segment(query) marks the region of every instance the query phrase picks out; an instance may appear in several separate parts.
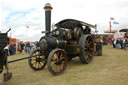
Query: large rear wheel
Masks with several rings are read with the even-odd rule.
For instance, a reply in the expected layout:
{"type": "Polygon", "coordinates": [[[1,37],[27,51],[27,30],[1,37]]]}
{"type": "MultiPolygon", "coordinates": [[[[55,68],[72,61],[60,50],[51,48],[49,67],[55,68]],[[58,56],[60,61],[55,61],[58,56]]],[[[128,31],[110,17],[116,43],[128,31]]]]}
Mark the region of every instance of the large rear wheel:
{"type": "Polygon", "coordinates": [[[94,56],[94,44],[92,36],[89,34],[85,35],[82,35],[79,41],[80,50],[80,54],[79,58],[80,56],[80,61],[83,63],[88,64],[93,60],[94,56]]]}

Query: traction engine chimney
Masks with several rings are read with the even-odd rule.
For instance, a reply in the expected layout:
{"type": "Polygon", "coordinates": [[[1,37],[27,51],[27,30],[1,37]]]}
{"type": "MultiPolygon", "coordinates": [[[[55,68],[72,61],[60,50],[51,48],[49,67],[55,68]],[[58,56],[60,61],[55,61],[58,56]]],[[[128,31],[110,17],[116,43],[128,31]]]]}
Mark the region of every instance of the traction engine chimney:
{"type": "Polygon", "coordinates": [[[48,35],[51,31],[51,12],[52,8],[50,4],[51,3],[46,3],[44,8],[45,12],[45,27],[46,35],[48,35]]]}

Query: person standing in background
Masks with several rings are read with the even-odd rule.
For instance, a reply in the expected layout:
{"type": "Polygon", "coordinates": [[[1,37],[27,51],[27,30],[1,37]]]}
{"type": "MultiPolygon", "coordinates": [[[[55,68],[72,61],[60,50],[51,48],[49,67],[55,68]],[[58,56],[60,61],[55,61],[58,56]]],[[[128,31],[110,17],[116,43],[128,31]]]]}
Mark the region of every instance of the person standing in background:
{"type": "Polygon", "coordinates": [[[124,37],[123,42],[123,49],[126,50],[126,41],[124,37]]]}
{"type": "Polygon", "coordinates": [[[30,42],[28,42],[27,41],[26,46],[27,53],[30,53],[30,42]]]}
{"type": "Polygon", "coordinates": [[[36,46],[35,48],[35,43],[34,42],[30,44],[32,45],[31,52],[34,50],[35,50],[36,46]]]}
{"type": "Polygon", "coordinates": [[[25,45],[24,44],[21,40],[21,42],[19,44],[18,48],[20,53],[22,53],[25,45]]]}
{"type": "Polygon", "coordinates": [[[122,48],[120,46],[120,42],[119,37],[116,41],[116,48],[122,48]]]}
{"type": "Polygon", "coordinates": [[[37,40],[35,44],[37,50],[38,49],[41,48],[39,46],[39,42],[37,40]]]}
{"type": "Polygon", "coordinates": [[[113,48],[116,48],[116,39],[114,39],[112,40],[113,48]]]}
{"type": "Polygon", "coordinates": [[[121,37],[120,42],[121,49],[123,49],[123,39],[121,37]]]}

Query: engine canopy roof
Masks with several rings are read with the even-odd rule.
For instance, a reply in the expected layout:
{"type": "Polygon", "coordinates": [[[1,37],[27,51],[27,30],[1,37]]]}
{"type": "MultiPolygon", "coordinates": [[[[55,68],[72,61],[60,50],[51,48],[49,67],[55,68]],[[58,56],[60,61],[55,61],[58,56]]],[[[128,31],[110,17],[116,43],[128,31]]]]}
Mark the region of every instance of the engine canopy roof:
{"type": "Polygon", "coordinates": [[[95,28],[95,25],[92,25],[78,20],[72,19],[65,19],[61,21],[54,25],[59,28],[73,29],[76,27],[78,27],[82,28],[82,26],[88,26],[90,28],[95,28]]]}

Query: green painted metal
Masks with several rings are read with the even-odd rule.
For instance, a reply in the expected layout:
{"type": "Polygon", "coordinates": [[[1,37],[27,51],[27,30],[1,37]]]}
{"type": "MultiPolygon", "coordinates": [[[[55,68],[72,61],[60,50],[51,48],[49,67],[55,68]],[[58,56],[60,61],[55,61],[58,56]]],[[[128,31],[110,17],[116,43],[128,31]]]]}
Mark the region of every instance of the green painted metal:
{"type": "Polygon", "coordinates": [[[64,50],[65,50],[67,54],[80,54],[80,47],[77,45],[66,45],[64,50]]]}

